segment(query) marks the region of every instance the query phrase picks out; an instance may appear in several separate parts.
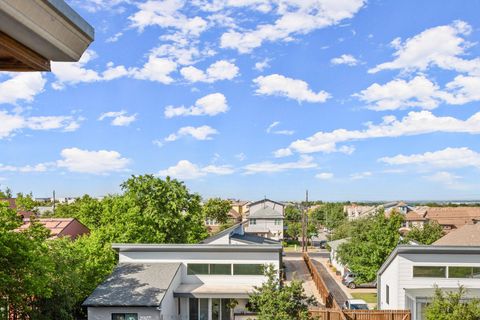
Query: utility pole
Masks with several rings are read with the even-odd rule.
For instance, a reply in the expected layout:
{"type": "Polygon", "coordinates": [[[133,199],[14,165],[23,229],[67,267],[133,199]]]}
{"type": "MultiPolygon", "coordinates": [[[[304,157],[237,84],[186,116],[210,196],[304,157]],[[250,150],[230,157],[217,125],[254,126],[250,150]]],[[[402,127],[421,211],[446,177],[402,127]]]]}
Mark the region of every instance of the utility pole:
{"type": "Polygon", "coordinates": [[[306,206],[302,206],[302,252],[307,252],[308,243],[307,245],[306,243],[307,222],[307,218],[308,202],[308,190],[306,190],[306,206]]]}
{"type": "Polygon", "coordinates": [[[308,252],[308,208],[309,210],[308,190],[306,190],[306,201],[305,218],[305,227],[306,239],[307,241],[305,247],[305,251],[308,252]]]}
{"type": "Polygon", "coordinates": [[[53,190],[53,214],[55,214],[55,207],[56,209],[55,200],[55,190],[53,190]]]}

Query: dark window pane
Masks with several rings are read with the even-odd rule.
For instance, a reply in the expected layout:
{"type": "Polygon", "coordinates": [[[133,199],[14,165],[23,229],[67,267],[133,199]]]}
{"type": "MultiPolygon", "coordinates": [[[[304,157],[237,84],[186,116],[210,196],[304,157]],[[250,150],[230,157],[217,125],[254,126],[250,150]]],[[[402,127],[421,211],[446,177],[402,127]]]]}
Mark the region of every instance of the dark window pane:
{"type": "Polygon", "coordinates": [[[128,313],[127,315],[126,313],[125,320],[138,320],[138,314],[136,313],[128,313]]]}
{"type": "Polygon", "coordinates": [[[479,277],[480,279],[480,267],[473,267],[472,278],[478,279],[479,277]]]}
{"type": "Polygon", "coordinates": [[[263,275],[263,265],[259,264],[234,264],[234,275],[263,275]]]}
{"type": "Polygon", "coordinates": [[[202,275],[209,274],[208,269],[208,264],[188,264],[187,269],[187,274],[189,275],[193,275],[197,274],[202,275]]]}
{"type": "Polygon", "coordinates": [[[230,299],[222,299],[221,302],[221,320],[230,320],[230,309],[229,305],[230,303],[230,299]]]}
{"type": "Polygon", "coordinates": [[[209,299],[207,298],[202,298],[204,299],[200,299],[200,313],[199,320],[208,320],[209,303],[209,299]]]}
{"type": "Polygon", "coordinates": [[[446,267],[442,266],[414,266],[413,269],[413,277],[428,277],[441,278],[445,278],[446,276],[446,267]]]}
{"type": "Polygon", "coordinates": [[[194,298],[190,298],[189,301],[189,320],[198,320],[198,299],[194,298]]]}
{"type": "Polygon", "coordinates": [[[220,320],[220,299],[212,299],[212,320],[220,320]]]}
{"type": "Polygon", "coordinates": [[[472,267],[449,267],[449,278],[471,278],[472,276],[472,267]]]}
{"type": "Polygon", "coordinates": [[[121,313],[113,313],[112,316],[112,320],[125,320],[125,314],[121,313]]]}
{"type": "Polygon", "coordinates": [[[215,275],[231,275],[231,264],[210,264],[210,274],[215,275]]]}

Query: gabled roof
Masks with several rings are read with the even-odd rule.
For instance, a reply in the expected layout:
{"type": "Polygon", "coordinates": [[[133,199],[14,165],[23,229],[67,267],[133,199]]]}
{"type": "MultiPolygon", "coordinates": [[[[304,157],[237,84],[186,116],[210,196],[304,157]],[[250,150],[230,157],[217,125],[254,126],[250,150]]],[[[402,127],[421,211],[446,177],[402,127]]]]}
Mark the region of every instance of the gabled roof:
{"type": "Polygon", "coordinates": [[[249,203],[247,206],[249,207],[257,204],[260,203],[268,201],[279,205],[283,207],[286,206],[283,203],[275,201],[265,198],[265,199],[260,200],[253,202],[249,203]]]}
{"type": "Polygon", "coordinates": [[[247,214],[247,219],[253,219],[251,218],[262,219],[283,219],[284,217],[282,214],[272,208],[267,206],[268,207],[262,208],[253,212],[250,211],[248,215],[247,214]]]}
{"type": "Polygon", "coordinates": [[[243,221],[236,224],[207,238],[199,242],[199,243],[203,244],[207,244],[212,242],[229,234],[233,234],[236,230],[236,229],[241,227],[241,226],[247,222],[248,221],[243,221]]]}
{"type": "Polygon", "coordinates": [[[428,220],[421,215],[415,211],[411,211],[407,213],[404,218],[405,218],[406,221],[423,221],[428,220]]]}
{"type": "Polygon", "coordinates": [[[476,246],[480,246],[480,226],[479,222],[474,224],[467,224],[463,226],[458,229],[452,231],[436,241],[432,245],[438,246],[439,245],[453,245],[476,246]]]}
{"type": "Polygon", "coordinates": [[[349,241],[349,238],[343,238],[345,239],[332,240],[334,241],[327,242],[328,246],[334,251],[336,251],[340,245],[349,241]]]}
{"type": "Polygon", "coordinates": [[[92,307],[124,306],[129,307],[158,307],[161,303],[174,278],[180,267],[181,263],[158,263],[146,264],[132,263],[130,264],[119,264],[108,278],[94,290],[92,294],[84,301],[83,306],[92,307]]]}
{"type": "MultiPolygon", "coordinates": [[[[85,234],[89,234],[89,229],[75,218],[41,218],[36,220],[50,231],[50,237],[55,238],[64,236],[68,236],[74,239],[79,236],[85,234]]],[[[30,220],[24,220],[24,224],[15,230],[21,231],[26,229],[30,227],[30,220]]]]}

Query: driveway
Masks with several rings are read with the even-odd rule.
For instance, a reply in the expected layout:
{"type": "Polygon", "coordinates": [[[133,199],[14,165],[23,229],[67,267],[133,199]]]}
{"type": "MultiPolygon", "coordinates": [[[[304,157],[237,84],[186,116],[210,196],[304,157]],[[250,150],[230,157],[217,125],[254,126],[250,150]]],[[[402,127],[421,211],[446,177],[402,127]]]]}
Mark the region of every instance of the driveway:
{"type": "Polygon", "coordinates": [[[323,264],[318,261],[314,259],[312,259],[312,260],[320,275],[323,279],[329,291],[330,291],[338,305],[341,307],[348,298],[347,294],[346,294],[337,282],[331,275],[327,270],[323,264]]]}
{"type": "Polygon", "coordinates": [[[303,281],[303,287],[307,296],[314,296],[320,306],[322,300],[320,295],[311,277],[307,267],[301,255],[293,254],[288,253],[283,259],[285,265],[286,279],[287,284],[293,280],[299,280],[303,281]]]}

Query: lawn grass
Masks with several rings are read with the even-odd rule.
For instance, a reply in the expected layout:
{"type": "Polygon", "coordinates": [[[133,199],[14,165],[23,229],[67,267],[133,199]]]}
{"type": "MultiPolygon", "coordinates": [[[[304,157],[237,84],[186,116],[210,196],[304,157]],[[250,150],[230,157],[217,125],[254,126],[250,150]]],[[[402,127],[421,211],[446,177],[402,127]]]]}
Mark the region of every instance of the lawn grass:
{"type": "Polygon", "coordinates": [[[377,301],[377,294],[375,293],[365,293],[359,292],[357,293],[353,293],[351,294],[354,299],[361,299],[368,303],[376,303],[377,301]]]}

